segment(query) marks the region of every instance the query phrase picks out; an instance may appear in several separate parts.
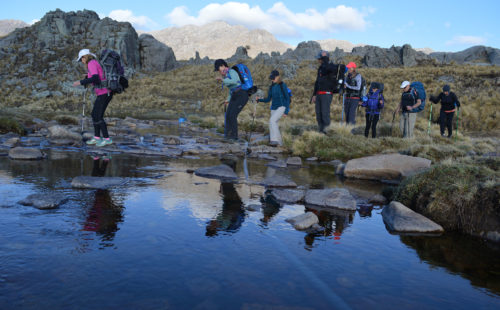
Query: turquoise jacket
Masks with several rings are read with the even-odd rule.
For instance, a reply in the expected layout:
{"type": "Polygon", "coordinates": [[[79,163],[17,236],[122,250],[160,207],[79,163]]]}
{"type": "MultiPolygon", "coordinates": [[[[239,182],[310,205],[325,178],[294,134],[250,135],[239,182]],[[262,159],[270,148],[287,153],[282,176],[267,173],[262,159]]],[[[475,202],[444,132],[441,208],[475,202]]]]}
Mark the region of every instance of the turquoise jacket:
{"type": "Polygon", "coordinates": [[[290,98],[288,92],[288,87],[283,81],[281,84],[277,84],[273,83],[269,89],[267,98],[259,99],[258,98],[258,102],[269,102],[272,98],[272,103],[270,109],[275,110],[282,106],[286,107],[285,108],[285,114],[288,115],[290,107],[290,98]]]}
{"type": "Polygon", "coordinates": [[[224,87],[225,85],[229,90],[229,95],[227,99],[227,102],[229,102],[232,94],[235,89],[241,86],[241,82],[238,74],[234,69],[230,69],[225,77],[222,81],[224,87]]]}

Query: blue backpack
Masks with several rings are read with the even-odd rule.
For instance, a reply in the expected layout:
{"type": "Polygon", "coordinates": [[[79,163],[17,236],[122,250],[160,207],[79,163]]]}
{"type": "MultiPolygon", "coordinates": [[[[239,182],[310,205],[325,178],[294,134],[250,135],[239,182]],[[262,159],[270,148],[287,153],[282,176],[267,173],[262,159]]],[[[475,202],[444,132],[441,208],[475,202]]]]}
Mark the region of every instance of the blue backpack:
{"type": "Polygon", "coordinates": [[[416,92],[415,100],[420,99],[421,101],[421,105],[411,112],[420,112],[424,110],[425,106],[426,94],[424,86],[422,82],[421,82],[415,81],[417,82],[412,82],[410,85],[411,90],[412,93],[416,92]]]}
{"type": "Polygon", "coordinates": [[[249,92],[249,94],[255,93],[257,89],[254,87],[251,73],[247,66],[243,64],[238,64],[232,67],[238,74],[240,79],[241,84],[241,88],[249,92]]]}

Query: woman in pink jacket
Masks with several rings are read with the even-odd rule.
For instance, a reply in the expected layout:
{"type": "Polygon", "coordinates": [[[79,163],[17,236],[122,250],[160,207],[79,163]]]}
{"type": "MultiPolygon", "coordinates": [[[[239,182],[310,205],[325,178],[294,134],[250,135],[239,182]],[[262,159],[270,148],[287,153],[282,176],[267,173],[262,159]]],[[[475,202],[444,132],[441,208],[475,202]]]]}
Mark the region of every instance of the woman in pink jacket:
{"type": "Polygon", "coordinates": [[[94,144],[97,146],[105,146],[113,143],[109,136],[106,124],[103,117],[106,109],[113,96],[112,92],[106,88],[101,88],[101,81],[105,80],[103,69],[96,59],[97,58],[95,54],[91,53],[89,49],[82,49],[79,53],[77,61],[81,61],[87,67],[87,78],[73,83],[73,86],[93,84],[96,95],[97,96],[93,106],[93,109],[91,114],[94,127],[94,137],[85,143],[90,145],[94,144]]]}

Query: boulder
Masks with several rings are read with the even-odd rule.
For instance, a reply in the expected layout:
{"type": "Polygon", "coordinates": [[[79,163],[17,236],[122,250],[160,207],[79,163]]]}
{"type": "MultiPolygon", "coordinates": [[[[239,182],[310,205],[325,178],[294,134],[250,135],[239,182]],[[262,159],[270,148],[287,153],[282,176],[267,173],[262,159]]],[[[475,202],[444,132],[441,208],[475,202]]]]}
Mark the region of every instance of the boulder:
{"type": "Polygon", "coordinates": [[[153,71],[164,72],[175,68],[177,63],[176,58],[172,49],[168,46],[162,43],[155,39],[152,35],[146,34],[142,34],[139,38],[141,65],[142,69],[146,71],[153,71]]]}
{"type": "Polygon", "coordinates": [[[427,159],[398,154],[382,154],[350,160],[347,162],[344,171],[344,176],[350,178],[377,180],[400,180],[415,173],[430,168],[431,161],[427,159]]]}
{"type": "Polygon", "coordinates": [[[20,138],[18,137],[14,137],[7,140],[3,143],[4,146],[12,148],[13,147],[15,147],[19,145],[20,138]]]}
{"type": "Polygon", "coordinates": [[[303,201],[305,195],[305,191],[303,190],[289,189],[273,189],[270,194],[274,197],[277,201],[285,203],[297,203],[303,201]]]}
{"type": "Polygon", "coordinates": [[[73,188],[92,189],[107,189],[111,187],[120,186],[124,185],[129,181],[125,178],[117,177],[103,177],[83,176],[79,176],[72,179],[71,185],[73,188]]]}
{"type": "Polygon", "coordinates": [[[39,209],[43,210],[50,209],[54,209],[68,200],[69,199],[61,194],[49,194],[46,193],[42,194],[33,194],[20,201],[18,203],[27,206],[32,206],[39,209]]]}
{"type": "Polygon", "coordinates": [[[270,162],[266,164],[267,166],[275,168],[285,168],[287,167],[287,163],[283,160],[278,160],[276,161],[270,162]]]}
{"type": "Polygon", "coordinates": [[[387,199],[383,195],[377,194],[376,194],[369,199],[369,203],[380,205],[385,205],[387,203],[387,199]]]}
{"type": "Polygon", "coordinates": [[[297,185],[294,181],[287,177],[280,175],[274,174],[276,175],[270,176],[268,177],[263,180],[262,185],[268,188],[274,188],[278,187],[283,188],[293,188],[297,187],[297,185]]]}
{"type": "Polygon", "coordinates": [[[286,221],[293,225],[295,229],[300,230],[304,230],[314,225],[319,223],[319,220],[317,216],[312,212],[306,212],[306,213],[290,218],[286,219],[286,221]]]}
{"type": "Polygon", "coordinates": [[[286,162],[287,165],[296,166],[302,166],[302,159],[299,157],[289,157],[286,162]]]}
{"type": "Polygon", "coordinates": [[[306,191],[305,200],[306,204],[330,208],[336,208],[346,210],[356,210],[356,200],[352,196],[347,189],[343,188],[331,188],[329,189],[311,189],[306,191]]]}
{"type": "Polygon", "coordinates": [[[402,204],[393,200],[389,205],[385,206],[382,212],[384,222],[390,231],[408,233],[439,233],[445,231],[442,227],[424,216],[415,212],[402,204]]]}
{"type": "Polygon", "coordinates": [[[67,139],[71,140],[80,141],[82,140],[82,135],[79,134],[70,130],[65,127],[59,125],[55,125],[48,128],[49,132],[49,134],[48,138],[51,140],[67,139]]]}
{"type": "Polygon", "coordinates": [[[201,177],[212,178],[224,180],[234,180],[238,179],[238,177],[232,168],[227,165],[224,164],[216,166],[199,168],[194,171],[194,174],[201,177]]]}
{"type": "Polygon", "coordinates": [[[9,152],[9,157],[10,159],[19,160],[38,160],[43,158],[44,156],[42,152],[38,149],[34,148],[16,147],[12,148],[9,152]]]}

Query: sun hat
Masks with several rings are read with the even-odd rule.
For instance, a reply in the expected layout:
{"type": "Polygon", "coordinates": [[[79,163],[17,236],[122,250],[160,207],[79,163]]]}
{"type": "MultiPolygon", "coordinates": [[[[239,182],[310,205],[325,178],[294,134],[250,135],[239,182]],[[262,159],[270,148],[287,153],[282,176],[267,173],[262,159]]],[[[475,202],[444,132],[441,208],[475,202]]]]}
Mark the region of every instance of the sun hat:
{"type": "Polygon", "coordinates": [[[95,58],[97,58],[97,56],[95,54],[91,53],[89,49],[83,49],[79,51],[78,55],[78,59],[75,61],[80,61],[81,58],[86,55],[91,55],[95,58]]]}
{"type": "Polygon", "coordinates": [[[408,81],[403,81],[400,87],[401,88],[403,89],[404,88],[408,86],[409,84],[410,86],[410,82],[408,81]]]}

